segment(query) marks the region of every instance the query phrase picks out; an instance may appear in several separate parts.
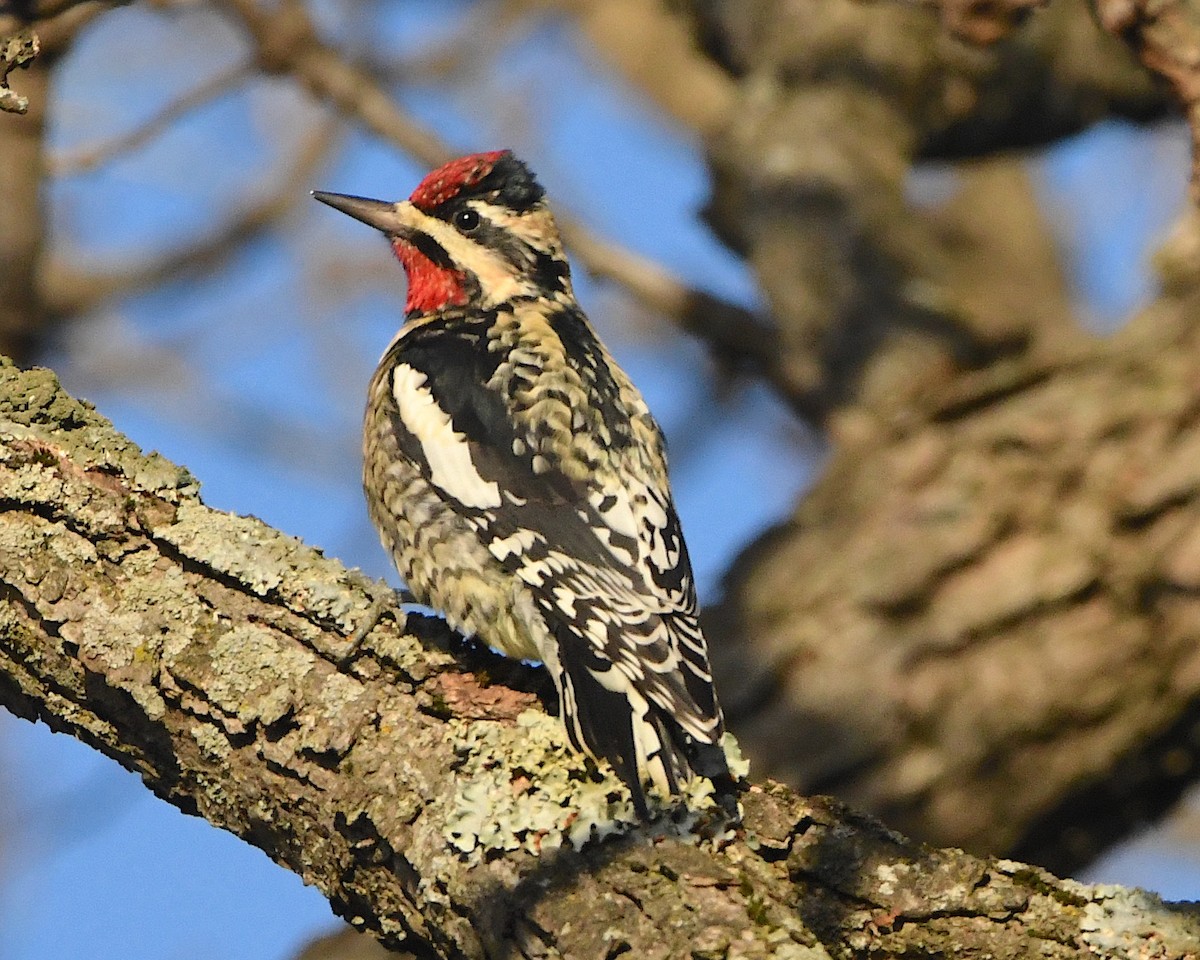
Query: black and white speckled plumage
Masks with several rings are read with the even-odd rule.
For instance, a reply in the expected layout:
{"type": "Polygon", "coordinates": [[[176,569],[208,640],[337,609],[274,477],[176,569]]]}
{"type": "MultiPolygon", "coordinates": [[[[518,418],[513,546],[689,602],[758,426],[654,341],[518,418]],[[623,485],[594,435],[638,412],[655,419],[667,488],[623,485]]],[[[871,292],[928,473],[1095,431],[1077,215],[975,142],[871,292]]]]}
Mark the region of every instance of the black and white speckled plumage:
{"type": "Polygon", "coordinates": [[[644,780],[670,793],[695,773],[728,783],[721,714],[715,696],[688,556],[670,493],[662,435],[637,390],[605,349],[576,303],[552,216],[531,173],[509,153],[466,157],[430,175],[407,203],[390,205],[327,194],[319,197],[388,233],[411,278],[407,321],[388,348],[370,385],[364,432],[364,484],[372,519],[414,596],[444,612],[451,624],[511,656],[542,660],[556,683],[567,731],[576,747],[607,758],[630,787],[639,811],[645,813],[644,780]]]}

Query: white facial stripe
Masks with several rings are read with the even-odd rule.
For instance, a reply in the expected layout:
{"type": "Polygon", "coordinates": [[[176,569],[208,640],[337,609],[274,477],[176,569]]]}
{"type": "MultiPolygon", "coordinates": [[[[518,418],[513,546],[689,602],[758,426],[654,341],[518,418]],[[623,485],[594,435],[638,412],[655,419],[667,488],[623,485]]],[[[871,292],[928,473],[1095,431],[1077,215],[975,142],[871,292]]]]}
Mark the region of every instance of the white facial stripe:
{"type": "MultiPolygon", "coordinates": [[[[515,296],[524,296],[536,293],[530,280],[516,277],[511,264],[497,253],[463,235],[454,226],[439,219],[418,212],[420,220],[417,226],[441,246],[456,265],[477,277],[485,307],[504,302],[515,296]]],[[[471,203],[483,216],[488,217],[497,212],[480,203],[471,203]]]]}
{"type": "Polygon", "coordinates": [[[536,247],[547,250],[556,249],[561,250],[557,227],[550,211],[544,210],[535,215],[519,214],[500,207],[480,207],[481,214],[485,214],[492,223],[501,229],[520,235],[536,247]]]}
{"type": "Polygon", "coordinates": [[[471,458],[469,447],[464,435],[453,430],[450,417],[438,405],[430,390],[424,385],[427,379],[425,374],[402,362],[393,371],[392,387],[401,420],[410,433],[419,440],[429,470],[432,483],[448,495],[466,506],[478,509],[498,507],[501,503],[498,483],[486,481],[480,476],[471,458]]]}

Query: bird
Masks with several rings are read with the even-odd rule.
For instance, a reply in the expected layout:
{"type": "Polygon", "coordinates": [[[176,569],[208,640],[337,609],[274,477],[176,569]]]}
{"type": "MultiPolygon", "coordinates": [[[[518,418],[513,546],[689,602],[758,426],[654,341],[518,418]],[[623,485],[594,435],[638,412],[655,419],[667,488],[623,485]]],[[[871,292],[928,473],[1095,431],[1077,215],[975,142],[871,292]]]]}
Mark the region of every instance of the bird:
{"type": "Polygon", "coordinates": [[[568,738],[575,749],[607,761],[629,790],[636,815],[648,819],[646,783],[670,798],[697,776],[712,780],[720,806],[735,811],[734,784],[722,743],[724,726],[699,613],[694,577],[668,479],[664,436],[641,394],[602,343],[574,295],[568,259],[543,188],[527,165],[507,149],[461,156],[428,173],[406,201],[392,202],[314,190],[315,199],[384,233],[407,276],[405,317],[370,381],[363,430],[363,485],[371,519],[413,598],[441,612],[451,626],[510,657],[542,662],[552,678],[568,738]]]}

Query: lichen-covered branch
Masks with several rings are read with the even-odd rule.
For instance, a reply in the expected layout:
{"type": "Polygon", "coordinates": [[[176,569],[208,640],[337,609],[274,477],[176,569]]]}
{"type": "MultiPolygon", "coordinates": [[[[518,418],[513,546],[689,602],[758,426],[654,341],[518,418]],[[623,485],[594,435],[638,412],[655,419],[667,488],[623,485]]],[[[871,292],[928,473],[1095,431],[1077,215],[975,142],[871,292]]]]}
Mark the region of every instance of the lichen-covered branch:
{"type": "Polygon", "coordinates": [[[745,831],[700,842],[677,826],[633,828],[621,784],[571,753],[529,686],[494,683],[504,664],[484,653],[452,653],[453,641],[440,623],[389,610],[386,589],[255,520],[209,510],[199,501],[195,479],[157,455],[143,455],[91,409],[65,395],[51,373],[0,366],[0,704],[81,738],[132,769],[161,797],[247,839],[324,891],[351,924],[424,955],[447,957],[839,957],[925,953],[1067,957],[1186,956],[1200,944],[1200,922],[1194,912],[1165,906],[1147,894],[1062,882],[1035,868],[920,847],[828,801],[805,801],[776,785],[745,793],[745,831]],[[491,677],[477,670],[490,657],[491,677]]]}

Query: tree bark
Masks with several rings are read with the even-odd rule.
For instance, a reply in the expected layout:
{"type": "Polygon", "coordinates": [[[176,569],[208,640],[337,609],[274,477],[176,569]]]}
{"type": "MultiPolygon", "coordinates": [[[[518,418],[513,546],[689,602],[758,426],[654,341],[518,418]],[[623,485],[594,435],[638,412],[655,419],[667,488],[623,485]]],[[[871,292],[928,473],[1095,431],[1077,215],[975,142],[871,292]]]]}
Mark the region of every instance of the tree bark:
{"type": "Polygon", "coordinates": [[[86,405],[69,398],[47,370],[22,371],[0,360],[0,704],[80,738],[137,772],[158,796],[246,839],[323,891],[350,924],[424,957],[841,957],[955,953],[962,956],[1126,957],[1144,950],[1181,958],[1200,950],[1200,916],[1136,891],[1081,886],[1019,864],[919,846],[827,799],[806,800],[771,782],[744,793],[745,826],[734,833],[701,818],[715,836],[697,839],[695,817],[676,814],[653,826],[632,825],[623,786],[570,751],[558,725],[538,704],[535,672],[508,664],[514,686],[496,683],[507,663],[457,643],[439,621],[403,614],[386,604],[391,592],[256,520],[206,509],[191,475],[155,454],[145,456],[86,405]]]}
{"type": "Polygon", "coordinates": [[[0,46],[21,65],[6,76],[10,86],[17,88],[14,94],[27,103],[25,113],[0,115],[0,186],[5,200],[0,206],[0,354],[26,363],[32,360],[64,316],[45,296],[44,277],[47,247],[44,181],[47,169],[45,146],[52,75],[59,60],[67,54],[78,31],[113,3],[90,0],[67,0],[63,3],[43,4],[28,2],[0,5],[0,46]]]}

